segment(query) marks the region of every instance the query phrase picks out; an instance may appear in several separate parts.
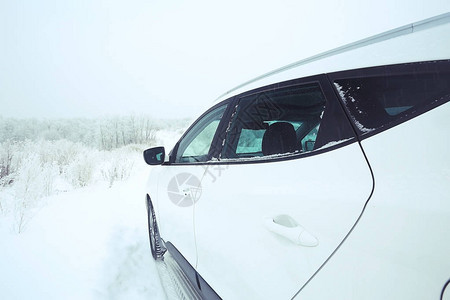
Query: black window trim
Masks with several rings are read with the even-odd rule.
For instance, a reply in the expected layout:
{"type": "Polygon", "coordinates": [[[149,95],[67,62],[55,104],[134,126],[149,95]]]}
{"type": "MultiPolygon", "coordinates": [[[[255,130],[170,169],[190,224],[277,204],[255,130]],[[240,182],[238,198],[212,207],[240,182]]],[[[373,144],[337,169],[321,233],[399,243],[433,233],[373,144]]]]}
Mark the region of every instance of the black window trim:
{"type": "Polygon", "coordinates": [[[392,121],[367,133],[362,133],[357,127],[337,89],[334,84],[335,80],[380,76],[388,74],[391,75],[407,75],[414,71],[420,72],[422,74],[432,73],[439,70],[448,71],[448,64],[450,63],[450,59],[438,60],[414,62],[379,66],[348,70],[329,73],[327,75],[329,82],[332,87],[348,118],[360,141],[385,131],[421,115],[438,107],[450,101],[450,99],[440,99],[434,102],[416,107],[414,111],[402,114],[395,120],[392,121]]]}
{"type": "MultiPolygon", "coordinates": [[[[302,153],[289,153],[285,155],[274,157],[245,158],[233,160],[210,160],[214,157],[217,158],[222,146],[223,140],[232,114],[235,110],[241,98],[249,96],[266,91],[293,86],[310,84],[313,83],[318,83],[328,103],[328,102],[333,101],[342,108],[342,105],[335,93],[333,88],[325,73],[311,76],[293,79],[268,85],[247,91],[229,98],[216,104],[198,118],[188,129],[179,140],[170,154],[170,161],[163,164],[168,166],[172,165],[176,166],[189,165],[227,165],[244,164],[267,163],[284,161],[304,158],[325,153],[349,145],[358,141],[357,134],[352,137],[337,144],[302,153]],[[225,111],[214,137],[208,155],[209,159],[204,162],[174,162],[176,152],[179,142],[191,129],[200,120],[211,111],[224,104],[229,105],[225,111]],[[216,148],[216,152],[212,151],[216,148]]],[[[348,120],[344,110],[343,112],[346,120],[348,120]]]]}
{"type": "Polygon", "coordinates": [[[415,68],[424,68],[423,66],[428,64],[428,70],[421,73],[433,72],[437,69],[445,69],[450,59],[441,60],[414,62],[379,66],[355,69],[322,74],[289,80],[268,85],[247,91],[231,97],[216,104],[200,116],[186,131],[169,154],[169,162],[165,162],[163,165],[204,165],[208,164],[217,165],[251,164],[258,163],[267,163],[304,158],[325,153],[358,142],[403,123],[450,101],[448,100],[442,100],[420,107],[413,112],[371,132],[361,135],[349,114],[349,113],[334,84],[334,80],[343,79],[356,78],[370,74],[371,76],[384,75],[388,70],[389,74],[398,75],[406,74],[415,68]],[[221,149],[224,136],[232,114],[238,104],[240,98],[248,96],[265,91],[297,85],[302,84],[315,83],[318,82],[328,102],[329,101],[337,101],[346,116],[346,119],[352,127],[355,135],[351,138],[334,145],[303,153],[290,153],[283,156],[251,159],[221,160],[211,160],[212,157],[218,157],[218,149],[221,149]],[[220,122],[212,142],[208,156],[208,160],[204,162],[187,162],[180,163],[174,162],[175,154],[181,139],[207,114],[214,109],[224,104],[228,105],[220,122]]]}
{"type": "MultiPolygon", "coordinates": [[[[244,92],[235,96],[233,106],[236,106],[241,98],[276,89],[309,84],[318,83],[326,99],[327,103],[333,101],[342,109],[339,99],[337,98],[331,85],[325,74],[316,75],[298,78],[280,82],[268,85],[244,92]]],[[[284,161],[304,158],[322,154],[351,144],[358,141],[356,133],[352,138],[349,139],[332,146],[320,148],[319,149],[302,153],[288,153],[284,155],[273,157],[244,158],[228,160],[226,159],[219,161],[209,161],[208,163],[215,165],[218,164],[224,165],[247,164],[268,163],[284,161]]],[[[347,120],[344,109],[342,112],[347,120]]]]}

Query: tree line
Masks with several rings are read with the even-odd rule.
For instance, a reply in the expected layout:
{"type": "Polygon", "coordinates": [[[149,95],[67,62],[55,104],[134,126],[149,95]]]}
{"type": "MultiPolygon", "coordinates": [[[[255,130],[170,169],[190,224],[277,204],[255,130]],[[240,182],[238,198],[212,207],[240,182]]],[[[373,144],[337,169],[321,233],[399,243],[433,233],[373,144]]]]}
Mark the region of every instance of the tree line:
{"type": "Polygon", "coordinates": [[[109,117],[98,119],[79,118],[48,120],[4,118],[0,117],[0,142],[8,141],[23,141],[27,140],[34,141],[39,140],[54,141],[63,139],[101,150],[109,150],[132,144],[152,144],[155,140],[155,132],[160,128],[153,119],[147,116],[141,116],[129,115],[131,116],[109,117]]]}
{"type": "Polygon", "coordinates": [[[154,120],[149,117],[132,115],[128,116],[93,119],[80,118],[49,120],[4,118],[0,116],[0,218],[12,218],[13,230],[19,233],[23,231],[27,223],[43,203],[42,199],[51,195],[86,186],[99,181],[105,181],[110,188],[115,182],[128,179],[136,161],[142,161],[142,150],[155,145],[161,136],[172,130],[177,132],[188,124],[188,120],[154,120]]]}

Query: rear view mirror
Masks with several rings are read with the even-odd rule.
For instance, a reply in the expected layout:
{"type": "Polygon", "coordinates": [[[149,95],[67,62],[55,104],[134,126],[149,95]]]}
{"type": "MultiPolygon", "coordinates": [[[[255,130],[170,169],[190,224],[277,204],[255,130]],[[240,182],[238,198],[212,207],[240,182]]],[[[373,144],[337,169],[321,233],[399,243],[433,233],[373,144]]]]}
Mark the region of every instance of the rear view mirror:
{"type": "Polygon", "coordinates": [[[153,147],[155,148],[150,148],[144,151],[144,154],[143,152],[145,162],[150,165],[160,165],[164,163],[165,155],[165,151],[164,147],[153,147]]]}

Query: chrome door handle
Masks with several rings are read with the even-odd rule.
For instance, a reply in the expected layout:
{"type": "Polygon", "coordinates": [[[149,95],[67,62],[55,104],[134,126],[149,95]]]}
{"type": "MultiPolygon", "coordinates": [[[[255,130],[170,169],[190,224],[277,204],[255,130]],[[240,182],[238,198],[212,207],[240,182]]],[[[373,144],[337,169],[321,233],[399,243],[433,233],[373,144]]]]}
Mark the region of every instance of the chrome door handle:
{"type": "Polygon", "coordinates": [[[317,238],[311,234],[302,226],[291,217],[288,215],[279,215],[273,218],[266,218],[264,222],[266,228],[270,231],[286,238],[295,244],[307,247],[316,247],[319,243],[317,238]]]}

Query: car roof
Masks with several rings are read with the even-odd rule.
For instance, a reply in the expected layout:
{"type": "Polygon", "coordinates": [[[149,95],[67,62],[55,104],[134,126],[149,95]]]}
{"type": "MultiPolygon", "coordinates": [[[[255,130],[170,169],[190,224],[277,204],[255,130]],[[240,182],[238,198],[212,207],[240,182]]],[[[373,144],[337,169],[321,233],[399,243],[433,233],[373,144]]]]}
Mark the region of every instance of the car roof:
{"type": "Polygon", "coordinates": [[[393,64],[450,59],[450,12],[394,29],[336,48],[290,64],[261,75],[241,84],[221,95],[215,100],[214,104],[243,92],[259,87],[287,80],[321,74],[354,69],[393,64]]]}

